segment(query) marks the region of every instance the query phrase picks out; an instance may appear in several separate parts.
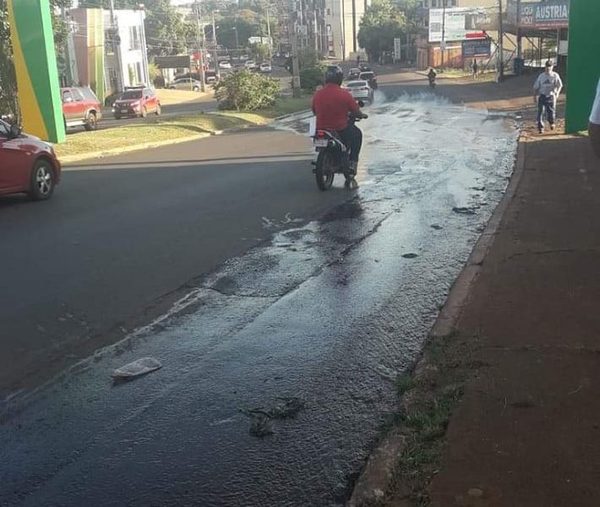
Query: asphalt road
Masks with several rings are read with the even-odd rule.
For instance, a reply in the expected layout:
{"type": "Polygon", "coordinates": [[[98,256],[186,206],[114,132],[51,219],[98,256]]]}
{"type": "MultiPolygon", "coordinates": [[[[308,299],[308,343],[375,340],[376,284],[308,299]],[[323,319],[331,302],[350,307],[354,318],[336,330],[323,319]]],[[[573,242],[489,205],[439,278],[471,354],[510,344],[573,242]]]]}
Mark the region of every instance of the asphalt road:
{"type": "Polygon", "coordinates": [[[309,161],[311,157],[307,139],[290,133],[262,130],[212,138],[148,152],[135,153],[65,169],[63,180],[50,202],[32,203],[20,197],[0,198],[0,263],[3,275],[0,279],[0,400],[18,388],[29,387],[124,334],[127,330],[164,309],[160,299],[173,300],[167,295],[227,259],[266,239],[272,232],[263,226],[263,217],[272,221],[283,221],[287,215],[309,220],[350,197],[344,193],[319,194],[315,189],[309,161]]]}
{"type": "Polygon", "coordinates": [[[263,129],[124,156],[69,170],[53,202],[33,204],[16,199],[0,200],[0,262],[2,266],[0,368],[5,395],[20,386],[33,386],[51,371],[90,355],[75,368],[35,393],[27,389],[1,405],[0,505],[113,505],[318,506],[343,504],[381,426],[396,407],[395,380],[415,359],[448,290],[503,190],[514,159],[516,138],[505,119],[458,107],[433,96],[407,97],[389,101],[381,96],[363,126],[365,142],[357,190],[317,191],[308,161],[312,157],[307,139],[292,132],[306,126],[290,120],[278,131],[263,129]],[[147,355],[161,360],[163,368],[132,383],[110,384],[112,369],[147,355]],[[133,334],[126,332],[137,324],[150,324],[133,334]],[[119,344],[98,349],[123,337],[119,344]]]}

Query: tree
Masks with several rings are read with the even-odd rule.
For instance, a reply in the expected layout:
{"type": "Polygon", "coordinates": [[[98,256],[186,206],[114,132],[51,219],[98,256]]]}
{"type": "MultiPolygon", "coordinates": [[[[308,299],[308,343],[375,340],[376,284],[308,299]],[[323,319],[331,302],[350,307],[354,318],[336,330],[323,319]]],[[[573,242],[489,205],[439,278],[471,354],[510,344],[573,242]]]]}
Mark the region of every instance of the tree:
{"type": "Polygon", "coordinates": [[[379,61],[383,53],[387,51],[393,51],[394,45],[394,38],[400,37],[405,33],[406,19],[403,13],[389,0],[376,0],[368,8],[360,23],[358,38],[359,43],[366,51],[371,61],[379,61]]]}
{"type": "Polygon", "coordinates": [[[250,37],[258,35],[258,26],[247,21],[247,20],[231,17],[226,17],[219,21],[217,32],[217,37],[219,44],[231,49],[236,47],[238,43],[241,47],[245,47],[250,37]]]}
{"type": "Polygon", "coordinates": [[[250,46],[251,55],[257,62],[262,62],[268,59],[270,53],[270,49],[268,44],[263,44],[255,43],[250,46]]]}
{"type": "Polygon", "coordinates": [[[244,110],[252,111],[268,107],[274,104],[277,98],[279,91],[279,83],[277,80],[255,73],[244,70],[234,72],[228,75],[215,86],[215,96],[218,100],[220,109],[233,110],[239,111],[244,110]]]}

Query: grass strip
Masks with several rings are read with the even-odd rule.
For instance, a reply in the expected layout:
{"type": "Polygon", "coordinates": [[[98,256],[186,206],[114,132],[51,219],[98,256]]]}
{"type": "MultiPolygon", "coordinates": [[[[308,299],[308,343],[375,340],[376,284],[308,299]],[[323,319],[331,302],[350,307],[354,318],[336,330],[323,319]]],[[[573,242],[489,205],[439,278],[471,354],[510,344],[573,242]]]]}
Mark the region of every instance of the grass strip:
{"type": "Polygon", "coordinates": [[[91,158],[107,152],[113,153],[121,149],[130,151],[135,146],[142,148],[153,142],[162,142],[175,141],[213,133],[229,129],[255,125],[265,125],[271,122],[276,117],[308,109],[310,102],[310,97],[280,99],[272,108],[254,112],[235,112],[201,113],[168,118],[148,117],[144,123],[125,124],[119,127],[91,132],[79,132],[68,135],[65,142],[55,147],[57,153],[60,158],[69,157],[79,157],[87,154],[91,158]]]}

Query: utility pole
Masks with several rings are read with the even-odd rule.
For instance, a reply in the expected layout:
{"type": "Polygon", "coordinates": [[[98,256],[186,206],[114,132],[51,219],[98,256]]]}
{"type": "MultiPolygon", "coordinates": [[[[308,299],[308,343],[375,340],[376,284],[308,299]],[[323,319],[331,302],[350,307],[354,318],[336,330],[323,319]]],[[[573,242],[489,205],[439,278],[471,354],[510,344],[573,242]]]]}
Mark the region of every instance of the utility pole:
{"type": "Polygon", "coordinates": [[[503,15],[502,0],[499,0],[499,44],[498,48],[499,52],[499,65],[498,82],[502,82],[504,79],[504,70],[503,47],[504,28],[503,23],[503,15]]]}
{"type": "Polygon", "coordinates": [[[316,6],[317,5],[313,4],[314,24],[314,48],[316,53],[319,54],[319,33],[318,35],[319,30],[318,26],[317,11],[316,6]]]}
{"type": "Polygon", "coordinates": [[[195,7],[197,26],[197,43],[198,61],[200,77],[201,85],[201,91],[204,92],[206,91],[205,86],[205,72],[204,67],[203,48],[201,42],[201,33],[203,30],[201,23],[200,14],[200,10],[198,0],[195,0],[195,7]]]}
{"type": "Polygon", "coordinates": [[[297,30],[295,25],[290,15],[289,26],[291,47],[292,55],[292,86],[293,96],[297,99],[300,95],[300,73],[298,55],[297,30]]]}
{"type": "Polygon", "coordinates": [[[442,17],[442,33],[440,46],[441,52],[441,68],[445,67],[444,66],[444,60],[446,47],[445,38],[445,32],[446,10],[446,0],[442,0],[443,4],[442,17]]]}
{"type": "Polygon", "coordinates": [[[118,93],[122,91],[123,87],[123,75],[122,62],[120,50],[120,38],[116,21],[114,5],[114,0],[110,0],[110,8],[111,30],[111,40],[117,68],[116,71],[116,90],[113,90],[118,93]]]}
{"type": "Polygon", "coordinates": [[[521,4],[521,0],[516,0],[516,7],[517,11],[516,16],[517,48],[517,57],[522,60],[522,38],[520,30],[520,16],[521,4]]]}
{"type": "Polygon", "coordinates": [[[271,34],[270,13],[270,7],[268,3],[267,2],[266,9],[267,33],[269,42],[268,44],[269,50],[269,62],[271,61],[272,57],[272,41],[271,34]]]}
{"type": "Polygon", "coordinates": [[[220,78],[220,70],[218,58],[218,47],[216,29],[215,16],[215,12],[220,12],[212,10],[212,18],[213,50],[214,48],[213,54],[215,70],[216,76],[218,81],[220,78]]]}

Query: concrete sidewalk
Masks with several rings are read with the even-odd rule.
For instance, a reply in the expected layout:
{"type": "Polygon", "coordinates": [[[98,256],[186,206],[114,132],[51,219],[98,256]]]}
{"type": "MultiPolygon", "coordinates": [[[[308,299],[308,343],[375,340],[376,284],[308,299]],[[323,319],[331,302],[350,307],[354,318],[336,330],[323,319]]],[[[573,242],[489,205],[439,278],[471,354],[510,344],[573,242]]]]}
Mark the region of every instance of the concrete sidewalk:
{"type": "Polygon", "coordinates": [[[473,370],[464,387],[464,397],[450,419],[440,472],[436,475],[428,490],[431,504],[437,506],[504,506],[568,507],[600,505],[600,310],[600,161],[594,157],[587,138],[567,136],[532,137],[525,135],[522,141],[524,160],[520,182],[497,231],[495,239],[455,326],[455,335],[468,340],[474,358],[481,367],[473,370]]]}
{"type": "MultiPolygon", "coordinates": [[[[436,93],[468,106],[513,114],[523,120],[517,168],[505,197],[452,290],[412,379],[399,379],[400,405],[397,425],[377,447],[357,484],[350,504],[407,507],[412,505],[511,507],[591,507],[600,506],[600,310],[600,160],[594,157],[588,137],[561,135],[564,123],[559,119],[557,133],[537,135],[531,87],[534,74],[497,83],[446,79],[437,87],[436,93]]],[[[408,72],[391,79],[408,82],[413,78],[408,72]]]]}

